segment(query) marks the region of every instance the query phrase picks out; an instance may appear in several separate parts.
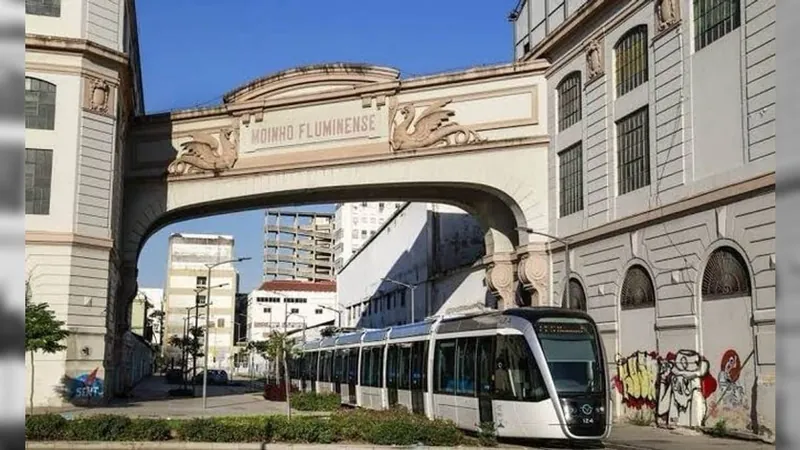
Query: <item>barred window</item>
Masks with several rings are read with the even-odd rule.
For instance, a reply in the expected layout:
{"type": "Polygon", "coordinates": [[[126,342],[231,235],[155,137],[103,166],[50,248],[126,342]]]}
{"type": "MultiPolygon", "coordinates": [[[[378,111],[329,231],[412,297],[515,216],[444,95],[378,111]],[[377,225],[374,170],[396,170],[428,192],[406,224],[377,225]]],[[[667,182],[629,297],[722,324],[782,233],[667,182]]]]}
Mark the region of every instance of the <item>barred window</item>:
{"type": "Polygon", "coordinates": [[[617,160],[618,195],[622,195],[649,185],[650,181],[649,123],[648,107],[645,106],[616,122],[617,130],[617,160]]]}
{"type": "Polygon", "coordinates": [[[25,213],[30,214],[45,215],[49,214],[51,184],[52,162],[52,150],[26,148],[25,169],[25,213]]]}
{"type": "Polygon", "coordinates": [[[54,130],[55,108],[56,86],[48,82],[33,78],[25,77],[25,122],[26,128],[35,129],[54,130]]]}
{"type": "Polygon", "coordinates": [[[615,46],[615,72],[617,97],[620,97],[648,80],[648,52],[647,25],[639,25],[626,32],[619,40],[615,46]]]}
{"type": "Polygon", "coordinates": [[[25,0],[26,14],[54,17],[59,17],[60,15],[61,0],[25,0]]]}
{"type": "Polygon", "coordinates": [[[560,217],[564,217],[579,211],[583,210],[583,197],[582,146],[580,142],[558,153],[559,161],[560,217]]]}
{"type": "Polygon", "coordinates": [[[582,109],[581,100],[581,76],[580,72],[576,71],[566,75],[556,88],[558,96],[558,117],[559,131],[564,130],[581,120],[582,109]]]}
{"type": "Polygon", "coordinates": [[[694,0],[693,5],[694,13],[695,51],[699,50],[719,39],[740,26],[740,0],[694,0]]]}
{"type": "Polygon", "coordinates": [[[721,247],[713,252],[710,256],[703,274],[702,287],[703,300],[747,296],[751,295],[750,277],[745,260],[739,252],[729,247],[721,247]]]}
{"type": "Polygon", "coordinates": [[[624,310],[650,307],[654,307],[656,299],[654,286],[651,277],[643,267],[638,265],[634,265],[628,269],[623,284],[621,291],[621,308],[624,310]]]}
{"type": "Polygon", "coordinates": [[[562,298],[562,304],[571,309],[586,311],[587,309],[585,292],[581,284],[577,279],[571,278],[569,282],[569,299],[568,296],[566,287],[563,291],[562,298]]]}

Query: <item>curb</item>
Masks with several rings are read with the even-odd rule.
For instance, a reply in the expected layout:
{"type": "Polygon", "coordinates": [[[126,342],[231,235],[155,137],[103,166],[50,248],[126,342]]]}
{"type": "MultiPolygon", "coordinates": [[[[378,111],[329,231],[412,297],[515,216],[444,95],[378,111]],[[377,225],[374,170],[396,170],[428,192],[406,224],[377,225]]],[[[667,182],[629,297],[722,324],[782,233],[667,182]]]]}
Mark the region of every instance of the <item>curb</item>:
{"type": "MultiPolygon", "coordinates": [[[[54,442],[26,442],[25,449],[49,449],[54,450],[73,449],[138,450],[152,449],[167,450],[188,450],[192,449],[233,450],[325,450],[334,448],[345,450],[399,450],[403,449],[424,450],[487,450],[481,447],[444,447],[422,446],[378,446],[366,444],[351,444],[347,445],[339,443],[325,444],[279,443],[212,443],[177,441],[155,442],[136,442],[56,441],[54,442]]],[[[520,448],[499,446],[493,448],[520,448]]]]}

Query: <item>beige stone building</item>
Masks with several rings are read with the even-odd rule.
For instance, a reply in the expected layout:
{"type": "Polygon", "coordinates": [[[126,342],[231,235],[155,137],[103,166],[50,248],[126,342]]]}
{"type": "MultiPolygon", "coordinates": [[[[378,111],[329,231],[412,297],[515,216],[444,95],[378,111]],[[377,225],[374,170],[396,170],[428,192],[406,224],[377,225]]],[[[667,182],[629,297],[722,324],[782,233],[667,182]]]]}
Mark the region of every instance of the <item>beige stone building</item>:
{"type": "MultiPolygon", "coordinates": [[[[609,369],[618,376],[617,415],[652,412],[660,423],[711,426],[724,418],[726,426],[771,434],[775,426],[775,58],[775,0],[690,0],[612,1],[558,0],[520,2],[514,13],[516,55],[520,61],[546,59],[548,118],[549,233],[569,242],[571,306],[586,309],[601,325],[608,355],[616,355],[609,369]]],[[[566,273],[564,246],[552,243],[551,295],[557,305],[565,300],[566,273]]]]}
{"type": "Polygon", "coordinates": [[[60,319],[65,320],[71,333],[65,351],[50,355],[36,355],[35,405],[59,405],[65,402],[94,402],[131,384],[131,374],[113,362],[122,359],[129,308],[114,301],[120,296],[121,280],[123,158],[130,117],[144,113],[136,28],[136,15],[133,1],[92,0],[83,2],[50,0],[45,1],[26,1],[25,76],[25,216],[26,270],[34,302],[48,302],[60,319]]]}

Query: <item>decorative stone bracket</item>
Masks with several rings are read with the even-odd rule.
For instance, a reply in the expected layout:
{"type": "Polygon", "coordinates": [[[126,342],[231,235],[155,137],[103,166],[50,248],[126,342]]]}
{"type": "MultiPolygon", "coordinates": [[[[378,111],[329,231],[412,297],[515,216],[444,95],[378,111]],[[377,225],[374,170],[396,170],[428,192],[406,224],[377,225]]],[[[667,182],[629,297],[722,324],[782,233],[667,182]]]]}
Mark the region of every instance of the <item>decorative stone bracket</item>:
{"type": "Polygon", "coordinates": [[[670,28],[674,25],[680,22],[681,17],[680,4],[679,0],[657,0],[655,3],[656,28],[659,33],[670,28]]]}
{"type": "Polygon", "coordinates": [[[531,294],[531,301],[533,306],[544,306],[548,305],[549,279],[549,259],[547,253],[542,251],[524,253],[520,258],[517,269],[517,274],[523,288],[531,294]]]}
{"type": "Polygon", "coordinates": [[[585,54],[586,60],[586,70],[587,76],[586,84],[588,84],[604,75],[604,65],[603,44],[599,37],[589,42],[586,48],[585,54]]]}
{"type": "Polygon", "coordinates": [[[502,310],[516,306],[515,297],[517,285],[515,274],[515,264],[512,256],[508,255],[492,255],[489,260],[486,275],[487,285],[492,293],[498,300],[497,309],[502,310]]]}

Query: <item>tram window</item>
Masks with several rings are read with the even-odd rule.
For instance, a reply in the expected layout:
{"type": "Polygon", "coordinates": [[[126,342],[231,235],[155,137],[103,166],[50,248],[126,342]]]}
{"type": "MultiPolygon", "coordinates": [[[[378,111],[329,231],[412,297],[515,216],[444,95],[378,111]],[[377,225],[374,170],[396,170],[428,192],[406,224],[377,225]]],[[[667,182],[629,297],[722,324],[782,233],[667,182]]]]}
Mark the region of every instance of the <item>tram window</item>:
{"type": "Polygon", "coordinates": [[[571,393],[601,392],[604,388],[601,368],[599,344],[591,326],[585,321],[568,321],[542,319],[536,326],[536,332],[542,347],[555,387],[560,394],[571,393]]]}
{"type": "Polygon", "coordinates": [[[531,351],[524,337],[519,335],[511,336],[497,336],[495,371],[495,398],[502,399],[525,401],[540,401],[549,397],[539,369],[531,351]]]}
{"type": "Polygon", "coordinates": [[[360,386],[368,386],[368,368],[371,363],[371,352],[369,348],[363,348],[361,352],[361,362],[360,386]]]}
{"type": "Polygon", "coordinates": [[[383,347],[374,347],[373,351],[372,384],[373,387],[383,387],[383,376],[382,378],[383,370],[383,347]]]}
{"type": "Polygon", "coordinates": [[[387,360],[387,367],[386,371],[387,387],[390,388],[397,388],[398,364],[397,357],[398,359],[398,349],[397,345],[389,345],[388,349],[387,360]]]}
{"type": "Polygon", "coordinates": [[[335,351],[334,354],[333,375],[333,379],[332,381],[337,383],[341,382],[342,378],[342,351],[335,351]]]}
{"type": "Polygon", "coordinates": [[[444,393],[451,394],[455,392],[455,348],[456,344],[455,340],[447,340],[436,342],[435,359],[435,366],[434,371],[436,375],[435,393],[444,393]]]}
{"type": "Polygon", "coordinates": [[[410,376],[411,356],[412,344],[401,344],[398,348],[397,368],[398,378],[398,389],[402,389],[406,390],[410,389],[410,376]]]}
{"type": "Polygon", "coordinates": [[[348,363],[348,378],[347,382],[353,384],[358,384],[358,366],[359,352],[357,348],[352,348],[349,350],[348,363]]]}
{"type": "Polygon", "coordinates": [[[476,370],[477,372],[477,387],[479,392],[483,394],[490,394],[494,391],[492,378],[493,372],[492,368],[494,364],[493,360],[494,350],[494,336],[478,337],[477,346],[476,370]]]}
{"type": "Polygon", "coordinates": [[[461,338],[457,340],[457,352],[456,364],[458,369],[456,387],[456,394],[463,395],[475,396],[475,362],[476,338],[461,338]]]}

